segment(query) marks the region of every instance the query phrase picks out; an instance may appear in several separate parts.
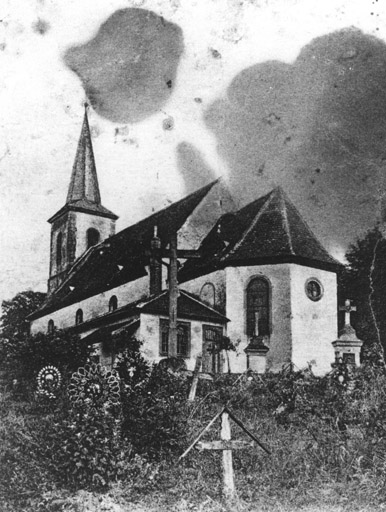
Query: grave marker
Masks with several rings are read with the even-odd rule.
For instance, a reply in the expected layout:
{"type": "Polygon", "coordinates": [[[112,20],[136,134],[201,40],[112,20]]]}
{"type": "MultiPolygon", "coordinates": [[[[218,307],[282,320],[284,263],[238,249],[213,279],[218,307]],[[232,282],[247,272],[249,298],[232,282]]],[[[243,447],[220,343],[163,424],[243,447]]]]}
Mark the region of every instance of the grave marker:
{"type": "Polygon", "coordinates": [[[232,497],[235,492],[232,451],[236,449],[243,449],[251,447],[255,443],[263,449],[269,456],[271,453],[244,425],[229,409],[225,406],[220,412],[216,414],[195,440],[184,453],[180,456],[179,460],[185,457],[191,450],[194,447],[200,451],[209,450],[223,450],[223,484],[224,494],[228,497],[232,497]],[[220,416],[222,422],[220,440],[204,442],[199,439],[206,433],[220,416]],[[250,437],[252,441],[232,440],[231,435],[230,418],[250,437]]]}

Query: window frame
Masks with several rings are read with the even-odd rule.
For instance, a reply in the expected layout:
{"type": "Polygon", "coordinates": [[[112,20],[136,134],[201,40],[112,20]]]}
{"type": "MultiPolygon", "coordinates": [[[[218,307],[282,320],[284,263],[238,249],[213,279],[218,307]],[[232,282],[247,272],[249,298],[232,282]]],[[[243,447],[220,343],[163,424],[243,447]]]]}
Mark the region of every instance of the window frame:
{"type": "Polygon", "coordinates": [[[118,309],[118,299],[116,295],[112,295],[109,300],[108,309],[109,307],[109,312],[112,312],[118,309]]]}
{"type": "MultiPolygon", "coordinates": [[[[159,356],[164,357],[170,357],[169,352],[168,338],[169,328],[169,320],[166,318],[160,318],[159,329],[159,356]],[[167,337],[165,340],[165,334],[167,337]],[[164,349],[167,348],[167,350],[164,349]]],[[[187,338],[187,342],[186,353],[182,353],[182,352],[178,350],[179,347],[178,334],[177,332],[177,352],[176,356],[181,358],[188,359],[190,358],[191,350],[191,322],[181,321],[177,321],[177,331],[181,326],[186,330],[187,338]]]]}
{"type": "Polygon", "coordinates": [[[84,318],[83,311],[80,307],[76,312],[75,317],[75,325],[79,325],[83,323],[84,321],[83,316],[84,318]]]}
{"type": "Polygon", "coordinates": [[[94,228],[95,227],[91,227],[87,229],[86,234],[86,240],[87,250],[94,246],[99,244],[101,240],[101,235],[98,229],[94,228]],[[92,237],[97,234],[97,241],[94,243],[90,243],[90,237],[92,237]]]}
{"type": "Polygon", "coordinates": [[[253,282],[258,280],[265,283],[266,287],[266,307],[267,311],[266,332],[259,332],[259,335],[269,337],[272,333],[272,301],[271,282],[266,276],[258,274],[251,276],[247,283],[245,288],[244,311],[244,324],[245,334],[249,337],[253,337],[255,332],[251,333],[249,327],[249,290],[253,282]]]}
{"type": "Polygon", "coordinates": [[[324,294],[324,288],[321,282],[318,278],[314,277],[311,277],[306,280],[305,285],[305,291],[307,298],[313,302],[317,302],[321,300],[323,298],[324,294]],[[313,296],[310,292],[309,287],[312,283],[316,283],[316,284],[319,288],[319,293],[317,296],[313,296]]]}
{"type": "Polygon", "coordinates": [[[55,328],[55,324],[53,319],[49,319],[47,326],[47,332],[48,334],[52,334],[53,333],[55,328]]]}
{"type": "Polygon", "coordinates": [[[209,306],[210,307],[214,308],[216,305],[216,290],[215,285],[211,282],[207,281],[209,282],[205,282],[203,286],[201,287],[199,295],[200,299],[200,301],[209,306]],[[205,301],[202,297],[202,293],[205,287],[211,287],[211,288],[213,292],[213,304],[208,301],[205,301]]]}
{"type": "Polygon", "coordinates": [[[63,233],[60,231],[57,235],[55,245],[55,257],[56,267],[58,271],[61,267],[63,263],[63,233]]]}

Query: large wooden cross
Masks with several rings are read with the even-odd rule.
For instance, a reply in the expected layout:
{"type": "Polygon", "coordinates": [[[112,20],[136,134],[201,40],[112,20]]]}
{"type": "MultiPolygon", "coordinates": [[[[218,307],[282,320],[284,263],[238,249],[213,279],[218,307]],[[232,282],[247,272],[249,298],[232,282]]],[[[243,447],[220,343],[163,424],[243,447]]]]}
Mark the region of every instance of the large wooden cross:
{"type": "Polygon", "coordinates": [[[168,351],[169,357],[177,357],[177,311],[178,289],[178,280],[177,276],[178,268],[178,258],[185,259],[195,259],[200,258],[201,255],[199,251],[193,250],[179,250],[177,246],[177,233],[175,230],[170,237],[169,245],[169,249],[164,249],[159,252],[159,257],[165,257],[169,259],[169,273],[168,277],[169,287],[169,318],[168,351]]]}
{"type": "Polygon", "coordinates": [[[223,453],[223,484],[224,494],[228,497],[232,497],[235,492],[232,450],[250,448],[255,443],[263,449],[269,456],[271,453],[244,425],[229,409],[225,406],[220,412],[216,414],[195,440],[184,453],[180,456],[179,460],[185,457],[191,450],[194,447],[200,451],[209,450],[221,450],[223,453]],[[219,417],[221,417],[221,429],[220,440],[210,441],[200,441],[204,434],[206,433],[219,417]],[[229,418],[231,418],[249,437],[252,441],[236,440],[232,440],[231,435],[231,428],[229,418]]]}
{"type": "Polygon", "coordinates": [[[351,321],[350,317],[351,313],[352,312],[357,310],[356,306],[352,306],[351,303],[352,302],[348,299],[345,300],[345,305],[339,307],[339,310],[345,312],[345,325],[351,326],[351,321]]]}

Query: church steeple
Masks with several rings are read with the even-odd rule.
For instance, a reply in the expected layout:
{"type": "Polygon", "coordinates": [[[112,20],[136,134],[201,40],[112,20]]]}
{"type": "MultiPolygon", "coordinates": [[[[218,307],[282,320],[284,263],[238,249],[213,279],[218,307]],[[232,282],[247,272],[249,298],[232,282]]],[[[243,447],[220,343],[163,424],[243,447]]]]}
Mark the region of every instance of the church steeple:
{"type": "Polygon", "coordinates": [[[100,206],[101,200],[97,175],[90,131],[87,112],[88,106],[86,102],[83,124],[79,140],[67,196],[66,204],[72,204],[83,200],[100,206]]]}
{"type": "Polygon", "coordinates": [[[102,205],[93,150],[87,111],[87,105],[85,105],[84,119],[73,166],[69,188],[65,205],[47,221],[51,224],[51,244],[50,275],[48,287],[49,293],[53,292],[65,278],[70,267],[82,254],[92,246],[115,234],[115,222],[118,217],[102,205]]]}

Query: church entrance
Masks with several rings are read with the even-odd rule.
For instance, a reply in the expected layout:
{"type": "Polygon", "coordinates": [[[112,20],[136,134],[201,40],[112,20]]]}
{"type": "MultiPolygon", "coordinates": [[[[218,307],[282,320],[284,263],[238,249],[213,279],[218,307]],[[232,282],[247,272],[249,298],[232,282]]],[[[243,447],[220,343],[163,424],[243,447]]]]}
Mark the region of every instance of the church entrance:
{"type": "Polygon", "coordinates": [[[223,334],[223,329],[220,327],[208,325],[203,325],[203,346],[202,371],[205,373],[218,373],[222,371],[221,356],[219,348],[220,341],[223,334]]]}

